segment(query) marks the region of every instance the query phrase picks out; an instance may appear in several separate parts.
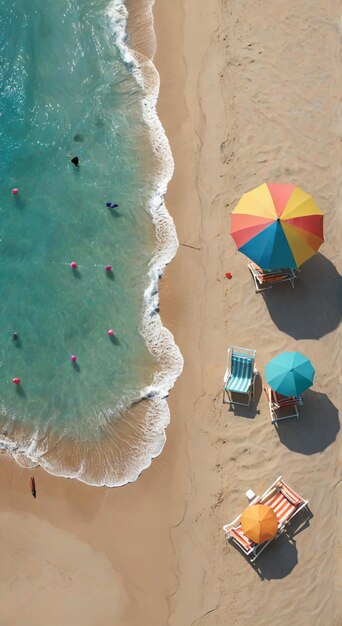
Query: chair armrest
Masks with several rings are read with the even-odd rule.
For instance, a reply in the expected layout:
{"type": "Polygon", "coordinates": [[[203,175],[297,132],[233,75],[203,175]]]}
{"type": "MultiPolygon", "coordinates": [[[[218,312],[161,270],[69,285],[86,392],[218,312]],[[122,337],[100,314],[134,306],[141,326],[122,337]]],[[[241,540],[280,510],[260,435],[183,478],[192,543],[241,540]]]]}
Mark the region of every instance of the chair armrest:
{"type": "Polygon", "coordinates": [[[230,375],[230,370],[228,367],[225,372],[223,382],[226,383],[230,375]]]}

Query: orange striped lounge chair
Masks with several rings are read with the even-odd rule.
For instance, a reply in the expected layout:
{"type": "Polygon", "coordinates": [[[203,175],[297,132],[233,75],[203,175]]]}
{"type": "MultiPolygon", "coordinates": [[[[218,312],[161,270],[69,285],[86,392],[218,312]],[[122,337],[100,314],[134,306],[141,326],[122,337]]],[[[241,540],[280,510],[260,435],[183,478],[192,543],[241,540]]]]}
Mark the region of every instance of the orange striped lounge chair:
{"type": "Polygon", "coordinates": [[[226,538],[239,547],[244,554],[249,557],[251,562],[255,561],[263,550],[274,540],[278,538],[284,531],[288,523],[302,510],[307,507],[308,503],[285,483],[280,476],[265,492],[262,496],[256,496],[249,504],[263,504],[271,507],[274,511],[278,519],[278,531],[274,538],[261,544],[257,544],[248,538],[244,533],[241,526],[241,514],[230,523],[223,526],[226,538]]]}
{"type": "Polygon", "coordinates": [[[265,270],[262,269],[254,263],[249,263],[248,266],[253,278],[255,286],[255,289],[257,293],[264,290],[269,289],[275,284],[285,282],[289,282],[294,289],[294,282],[297,277],[297,271],[293,269],[265,270]]]}
{"type": "Polygon", "coordinates": [[[298,407],[303,405],[302,397],[290,397],[284,396],[274,391],[268,386],[264,388],[264,389],[268,403],[272,422],[273,423],[286,419],[293,418],[297,418],[299,421],[299,414],[298,407]]]}

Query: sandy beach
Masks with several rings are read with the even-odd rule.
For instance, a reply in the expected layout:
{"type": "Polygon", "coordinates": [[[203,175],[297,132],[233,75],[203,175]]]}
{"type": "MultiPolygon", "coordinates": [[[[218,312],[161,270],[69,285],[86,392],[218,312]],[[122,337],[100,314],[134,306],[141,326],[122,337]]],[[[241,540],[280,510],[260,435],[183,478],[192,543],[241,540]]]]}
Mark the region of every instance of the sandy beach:
{"type": "MultiPolygon", "coordinates": [[[[340,527],[342,514],[339,406],[341,385],[340,266],[342,119],[340,74],[342,23],[342,3],[305,0],[294,8],[291,2],[259,0],[253,4],[234,0],[157,0],[153,9],[157,46],[154,61],[162,80],[158,110],[173,152],[176,170],[165,199],[175,222],[181,246],[161,281],[161,317],[174,335],[185,359],[184,371],[170,394],[171,419],[164,451],[134,483],[118,489],[92,488],[79,482],[59,479],[35,468],[37,499],[32,498],[29,487],[30,470],[23,469],[2,455],[0,479],[0,525],[3,538],[0,581],[2,603],[1,626],[59,626],[63,623],[75,626],[268,626],[340,626],[342,612],[340,527]],[[325,242],[318,255],[303,265],[294,290],[285,284],[257,296],[244,256],[236,252],[229,234],[229,215],[243,193],[265,181],[294,183],[311,193],[325,215],[325,242]],[[260,379],[252,409],[235,413],[222,404],[222,385],[228,345],[246,346],[257,350],[256,364],[261,375],[268,360],[283,350],[299,350],[309,357],[317,370],[314,387],[305,393],[300,422],[292,419],[276,428],[272,426],[260,379]],[[245,508],[248,487],[260,494],[280,475],[309,502],[312,516],[297,535],[284,535],[260,557],[254,569],[237,550],[226,542],[221,528],[245,508]]],[[[129,0],[130,19],[140,26],[130,44],[142,54],[154,55],[154,44],[147,32],[151,16],[141,20],[141,5],[129,0]]]]}

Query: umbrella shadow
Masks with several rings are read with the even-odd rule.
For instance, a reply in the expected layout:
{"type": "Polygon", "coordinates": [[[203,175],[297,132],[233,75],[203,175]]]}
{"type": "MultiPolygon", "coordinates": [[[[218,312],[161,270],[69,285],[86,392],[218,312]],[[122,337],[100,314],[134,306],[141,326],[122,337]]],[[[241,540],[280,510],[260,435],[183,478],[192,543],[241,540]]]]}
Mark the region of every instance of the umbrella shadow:
{"type": "Polygon", "coordinates": [[[254,396],[251,399],[249,406],[244,406],[236,403],[241,402],[246,402],[246,396],[242,394],[232,392],[231,395],[232,401],[233,401],[228,410],[236,415],[250,419],[254,419],[261,412],[258,408],[258,404],[262,393],[262,381],[259,373],[257,373],[255,380],[254,396]]]}
{"type": "Polygon", "coordinates": [[[265,550],[256,561],[252,565],[261,580],[275,580],[283,579],[291,573],[298,563],[298,551],[294,537],[310,526],[310,521],[314,515],[308,508],[299,513],[288,525],[285,532],[276,540],[268,545],[265,550]]]}
{"type": "Polygon", "coordinates": [[[281,285],[262,292],[271,317],[278,329],[296,339],[318,339],[337,328],[341,320],[342,306],[342,278],[333,264],[321,254],[317,254],[304,264],[295,283],[294,289],[286,288],[287,286],[281,285]]]}
{"type": "Polygon", "coordinates": [[[290,450],[306,455],[310,455],[321,452],[334,442],[340,429],[339,416],[338,410],[328,397],[327,395],[311,390],[307,390],[303,396],[304,405],[299,408],[299,421],[292,419],[284,420],[276,423],[276,428],[280,441],[290,450]]]}

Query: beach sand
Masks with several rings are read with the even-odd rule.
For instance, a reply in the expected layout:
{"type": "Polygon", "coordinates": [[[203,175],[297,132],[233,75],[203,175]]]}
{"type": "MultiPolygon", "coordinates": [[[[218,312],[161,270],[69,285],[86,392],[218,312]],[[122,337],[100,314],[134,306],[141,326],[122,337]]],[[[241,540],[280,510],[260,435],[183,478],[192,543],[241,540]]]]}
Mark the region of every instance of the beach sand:
{"type": "MultiPolygon", "coordinates": [[[[1,596],[6,599],[0,623],[7,625],[153,626],[266,625],[340,626],[342,610],[340,525],[341,521],[341,453],[338,412],[340,383],[339,278],[342,130],[341,86],[339,80],[341,56],[341,3],[304,0],[293,9],[293,2],[259,0],[254,3],[219,0],[157,0],[154,9],[157,49],[155,62],[161,77],[159,112],[173,151],[176,169],[165,200],[176,224],[181,248],[161,282],[161,316],[176,338],[185,359],[184,372],[170,394],[171,422],[164,451],[134,484],[117,489],[92,488],[76,481],[57,479],[36,468],[37,500],[29,492],[30,473],[3,456],[0,477],[0,525],[3,536],[0,583],[1,596]],[[255,294],[245,257],[236,252],[229,236],[229,213],[243,193],[266,180],[295,182],[311,193],[325,214],[326,242],[318,255],[303,266],[294,290],[284,284],[264,295],[255,294]],[[305,393],[300,420],[272,427],[266,402],[258,384],[255,406],[248,412],[235,414],[222,404],[222,385],[227,347],[232,344],[255,348],[260,373],[269,359],[284,349],[303,351],[317,368],[314,388],[305,393]],[[283,536],[260,557],[254,570],[238,551],[225,542],[222,525],[235,517],[246,505],[246,488],[262,493],[281,473],[293,488],[310,501],[312,519],[294,538],[283,536]],[[232,272],[230,282],[223,275],[232,272]]],[[[142,52],[153,53],[143,22],[133,44],[142,52]]],[[[138,20],[137,2],[130,1],[133,20],[138,20]]]]}

